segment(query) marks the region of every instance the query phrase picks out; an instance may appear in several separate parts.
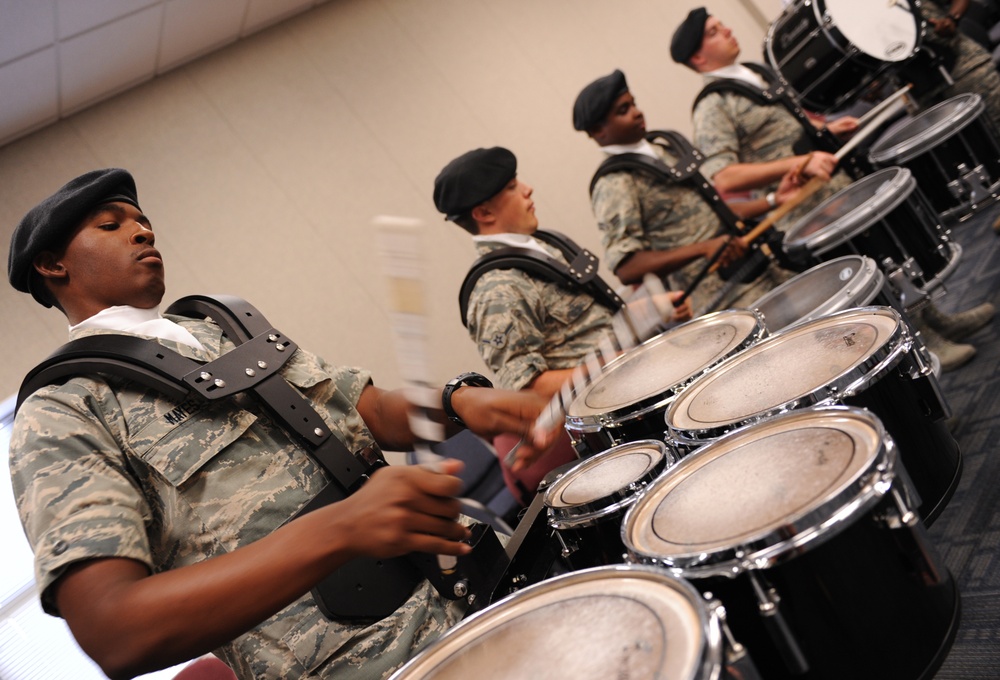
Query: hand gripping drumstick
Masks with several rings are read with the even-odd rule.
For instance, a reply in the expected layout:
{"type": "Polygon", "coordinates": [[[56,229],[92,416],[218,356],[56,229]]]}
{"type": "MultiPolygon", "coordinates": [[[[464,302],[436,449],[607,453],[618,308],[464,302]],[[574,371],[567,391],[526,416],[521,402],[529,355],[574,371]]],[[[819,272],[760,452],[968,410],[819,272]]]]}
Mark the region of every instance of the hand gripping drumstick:
{"type": "MultiPolygon", "coordinates": [[[[433,471],[438,470],[444,457],[432,451],[430,444],[445,439],[445,426],[430,415],[440,407],[440,392],[430,386],[428,368],[430,364],[427,353],[426,304],[423,282],[423,257],[421,245],[422,220],[378,215],[372,222],[378,231],[380,253],[389,288],[391,311],[390,318],[400,371],[407,386],[406,393],[412,407],[408,415],[409,424],[416,440],[414,448],[419,464],[433,471]]],[[[473,514],[488,515],[501,531],[513,534],[513,530],[501,518],[477,501],[467,498],[458,498],[461,505],[473,514]]],[[[452,570],[457,562],[456,557],[439,555],[438,562],[442,571],[452,570]]]]}
{"type": "MultiPolygon", "coordinates": [[[[659,278],[652,274],[646,274],[642,284],[631,297],[632,302],[647,296],[651,303],[648,307],[641,304],[637,310],[627,306],[612,317],[612,330],[602,340],[596,352],[590,352],[565,382],[536,420],[534,427],[536,431],[547,431],[564,426],[566,406],[580,393],[602,374],[605,366],[622,352],[626,351],[654,335],[659,323],[669,321],[678,302],[668,308],[662,307],[658,302],[666,292],[659,278]]],[[[516,459],[516,453],[522,443],[523,438],[507,454],[504,460],[506,465],[512,466],[516,459]]]]}
{"type": "MultiPolygon", "coordinates": [[[[834,156],[839,161],[851,151],[862,141],[878,130],[884,122],[897,113],[904,105],[904,97],[913,85],[907,85],[893,94],[859,119],[859,126],[864,122],[865,126],[859,129],[851,139],[835,152],[834,156]]],[[[760,236],[769,228],[814,193],[825,184],[824,180],[813,177],[789,199],[769,213],[766,218],[745,235],[741,237],[747,245],[760,236]]],[[[725,248],[725,244],[713,257],[713,262],[707,268],[706,274],[718,270],[717,260],[725,248]]],[[[812,157],[810,153],[797,171],[801,174],[812,157]]],[[[700,281],[703,276],[699,276],[696,281],[700,281]]]]}

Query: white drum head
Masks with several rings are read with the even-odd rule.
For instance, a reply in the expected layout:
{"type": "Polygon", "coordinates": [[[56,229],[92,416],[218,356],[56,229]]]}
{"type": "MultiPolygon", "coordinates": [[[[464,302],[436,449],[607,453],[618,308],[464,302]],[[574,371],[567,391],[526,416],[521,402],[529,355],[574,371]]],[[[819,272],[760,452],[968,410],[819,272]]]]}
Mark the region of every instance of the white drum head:
{"type": "MultiPolygon", "coordinates": [[[[891,62],[903,61],[911,56],[917,47],[919,34],[918,22],[905,0],[825,0],[826,12],[832,16],[832,23],[856,48],[868,55],[882,61],[891,62]]],[[[817,13],[821,5],[817,2],[817,13]]]]}
{"type": "Polygon", "coordinates": [[[875,307],[849,310],[792,327],[757,344],[723,363],[694,382],[674,401],[666,416],[666,422],[671,431],[699,430],[737,425],[767,414],[782,405],[802,400],[858,367],[897,336],[901,327],[900,315],[889,308],[875,307]]]}
{"type": "Polygon", "coordinates": [[[868,305],[883,288],[885,277],[871,258],[861,255],[846,255],[820,264],[796,276],[768,292],[750,306],[761,312],[769,331],[775,333],[789,326],[850,308],[868,305]]]}
{"type": "Polygon", "coordinates": [[[551,508],[571,508],[595,502],[627,488],[652,472],[663,462],[666,455],[666,447],[651,440],[620,445],[582,461],[555,481],[546,491],[544,499],[545,505],[551,508]]]}
{"type": "Polygon", "coordinates": [[[755,338],[762,328],[760,318],[754,311],[733,309],[700,317],[669,330],[622,355],[607,365],[601,375],[575,397],[566,410],[567,418],[585,418],[602,415],[672,391],[723,358],[750,338],[755,338]]]}
{"type": "Polygon", "coordinates": [[[746,558],[815,528],[811,522],[828,520],[840,507],[829,507],[831,501],[844,493],[872,467],[882,450],[883,429],[873,415],[860,409],[839,408],[835,409],[807,409],[766,420],[721,439],[687,457],[649,488],[627,514],[623,527],[623,539],[631,553],[663,561],[677,568],[713,563],[712,556],[733,558],[736,550],[749,548],[746,558]]]}
{"type": "Polygon", "coordinates": [[[392,676],[393,680],[420,678],[439,680],[507,680],[511,678],[571,678],[575,680],[607,680],[611,678],[656,678],[684,680],[711,677],[702,673],[708,634],[708,617],[697,593],[689,584],[658,571],[634,567],[605,567],[572,573],[542,582],[501,601],[460,623],[392,676]]]}

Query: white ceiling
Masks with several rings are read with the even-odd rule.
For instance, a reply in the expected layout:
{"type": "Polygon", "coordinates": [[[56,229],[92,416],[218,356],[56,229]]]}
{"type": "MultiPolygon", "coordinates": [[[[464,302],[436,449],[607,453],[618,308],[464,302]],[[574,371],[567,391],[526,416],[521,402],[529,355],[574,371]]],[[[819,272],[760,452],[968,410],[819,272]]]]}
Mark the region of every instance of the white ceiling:
{"type": "Polygon", "coordinates": [[[326,0],[0,0],[0,146],[115,94],[320,3],[326,0]]]}

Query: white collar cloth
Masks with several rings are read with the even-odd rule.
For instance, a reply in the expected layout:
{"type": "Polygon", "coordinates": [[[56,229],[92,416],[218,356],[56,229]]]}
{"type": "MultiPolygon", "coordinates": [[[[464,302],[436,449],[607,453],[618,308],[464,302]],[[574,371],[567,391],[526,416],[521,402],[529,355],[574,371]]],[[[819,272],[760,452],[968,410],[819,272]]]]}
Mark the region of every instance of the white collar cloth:
{"type": "Polygon", "coordinates": [[[113,306],[103,310],[74,326],[70,326],[70,333],[79,329],[102,329],[126,332],[138,335],[174,341],[199,350],[205,349],[202,345],[189,331],[178,324],[161,316],[158,308],[142,309],[129,306],[113,306]]]}

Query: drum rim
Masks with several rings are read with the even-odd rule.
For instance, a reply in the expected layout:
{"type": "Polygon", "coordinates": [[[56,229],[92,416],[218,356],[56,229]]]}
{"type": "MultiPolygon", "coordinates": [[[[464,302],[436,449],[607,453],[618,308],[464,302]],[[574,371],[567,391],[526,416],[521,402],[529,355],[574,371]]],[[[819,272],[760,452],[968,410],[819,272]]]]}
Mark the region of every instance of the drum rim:
{"type": "Polygon", "coordinates": [[[831,249],[842,244],[867,229],[890,213],[910,197],[917,185],[910,170],[899,165],[878,170],[854,182],[826,199],[789,228],[784,237],[785,247],[792,250],[804,248],[811,253],[821,255],[831,249]],[[879,182],[889,185],[878,190],[871,199],[825,225],[819,230],[807,236],[799,238],[795,237],[833,202],[851,192],[879,182]]]}
{"type": "Polygon", "coordinates": [[[815,275],[822,270],[842,267],[850,260],[856,260],[858,264],[857,270],[858,274],[847,281],[825,301],[807,312],[807,314],[789,324],[776,329],[768,329],[772,334],[835,312],[859,306],[868,306],[870,302],[885,285],[886,277],[871,257],[859,254],[851,254],[842,256],[823,262],[788,280],[763,295],[752,304],[752,308],[760,312],[767,325],[767,313],[759,305],[769,303],[781,294],[788,293],[792,288],[793,282],[801,285],[807,281],[806,277],[811,274],[815,275]],[[865,301],[858,305],[843,306],[845,302],[849,302],[860,297],[865,301]]]}
{"type": "Polygon", "coordinates": [[[769,335],[761,313],[751,309],[733,308],[702,315],[665,331],[622,354],[606,364],[598,377],[589,383],[583,390],[574,393],[573,399],[568,403],[564,420],[566,428],[569,432],[592,433],[618,426],[639,419],[671,403],[685,388],[711,368],[769,335]],[[665,387],[662,391],[626,404],[622,404],[601,413],[592,413],[577,415],[570,414],[574,403],[587,395],[630,356],[639,356],[635,352],[666,341],[680,333],[682,329],[705,325],[736,316],[745,317],[751,316],[755,319],[750,332],[736,344],[704,366],[674,385],[665,387]]]}
{"type": "MultiPolygon", "coordinates": [[[[899,459],[898,448],[879,417],[864,408],[845,405],[820,405],[787,412],[739,428],[683,458],[644,492],[642,499],[654,498],[663,487],[678,484],[689,469],[698,469],[714,460],[713,453],[751,434],[759,434],[794,420],[810,421],[818,416],[832,420],[851,418],[862,420],[872,426],[881,445],[867,465],[862,467],[837,493],[795,516],[782,518],[782,523],[753,535],[741,542],[710,552],[691,552],[668,556],[649,555],[638,550],[631,539],[632,530],[644,506],[639,501],[629,509],[622,522],[621,537],[630,561],[664,567],[684,578],[702,578],[712,576],[734,577],[745,571],[769,568],[794,558],[804,546],[816,547],[848,528],[856,518],[874,506],[894,488],[906,487],[907,481],[898,472],[899,459]],[[803,530],[790,534],[788,529],[793,526],[803,526],[803,530]]],[[[900,495],[908,501],[908,488],[900,495]]]]}
{"type": "MultiPolygon", "coordinates": [[[[758,343],[768,343],[765,349],[792,335],[807,332],[812,326],[851,316],[882,314],[892,317],[896,322],[895,330],[881,347],[876,348],[868,357],[823,385],[817,386],[810,392],[796,396],[757,412],[726,423],[698,428],[677,428],[672,422],[675,411],[684,401],[680,398],[675,400],[665,415],[667,443],[683,451],[706,445],[734,430],[774,416],[812,406],[834,405],[863,391],[901,363],[914,346],[914,341],[899,312],[891,307],[875,305],[849,309],[788,327],[758,343]]],[[[730,358],[702,376],[700,380],[716,380],[743,358],[745,353],[730,358]]]]}
{"type": "Polygon", "coordinates": [[[886,139],[879,138],[869,149],[869,161],[880,165],[904,163],[920,155],[960,132],[984,113],[985,107],[981,96],[975,93],[961,93],[925,110],[897,129],[886,131],[886,139]],[[939,110],[954,105],[956,109],[954,112],[916,135],[890,144],[892,140],[922,120],[929,118],[939,110]]]}
{"type": "Polygon", "coordinates": [[[391,675],[389,680],[403,680],[424,669],[430,655],[444,645],[456,641],[461,642],[466,638],[474,641],[481,633],[493,629],[487,626],[493,618],[500,617],[520,601],[529,601],[561,587],[572,587],[579,582],[603,578],[629,578],[646,581],[673,588],[692,604],[702,632],[700,650],[695,650],[694,673],[689,679],[716,677],[722,668],[724,640],[718,605],[714,606],[715,600],[707,600],[692,584],[667,570],[650,565],[636,564],[621,564],[595,567],[575,571],[544,580],[510,594],[466,618],[445,632],[391,675]]]}
{"type": "Polygon", "coordinates": [[[610,516],[614,515],[633,504],[644,488],[676,463],[677,459],[673,452],[660,440],[647,439],[619,444],[595,455],[584,459],[561,475],[547,486],[544,492],[543,502],[548,514],[548,523],[551,528],[559,530],[591,526],[610,516]],[[655,449],[661,454],[659,459],[650,470],[624,487],[615,490],[593,501],[573,506],[553,506],[548,503],[549,496],[554,496],[561,482],[573,475],[577,475],[598,466],[611,457],[631,448],[646,449],[655,449]]]}

